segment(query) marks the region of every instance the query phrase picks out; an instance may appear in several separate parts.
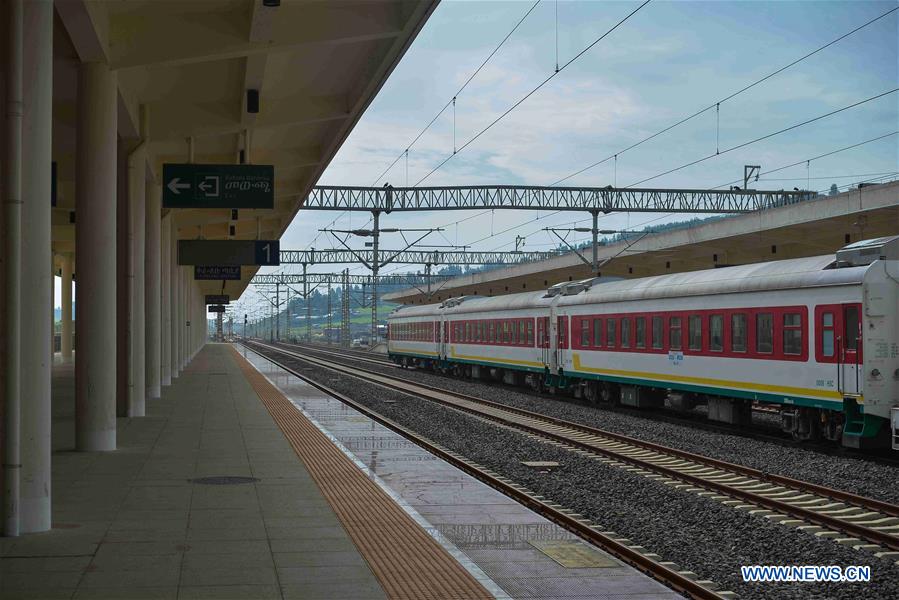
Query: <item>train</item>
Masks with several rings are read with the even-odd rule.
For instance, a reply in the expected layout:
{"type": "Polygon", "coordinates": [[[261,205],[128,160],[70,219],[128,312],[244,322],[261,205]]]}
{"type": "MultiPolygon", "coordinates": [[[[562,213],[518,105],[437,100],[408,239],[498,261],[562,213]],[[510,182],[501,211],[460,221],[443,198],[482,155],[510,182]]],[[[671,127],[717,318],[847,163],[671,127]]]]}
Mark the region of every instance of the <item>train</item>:
{"type": "Polygon", "coordinates": [[[431,304],[400,306],[388,316],[388,356],[400,366],[423,368],[467,378],[499,381],[557,395],[569,395],[591,403],[612,403],[646,410],[691,410],[705,404],[709,419],[741,426],[751,422],[753,408],[779,412],[781,429],[797,440],[827,440],[854,448],[890,447],[899,451],[899,235],[848,244],[834,254],[629,279],[603,277],[560,283],[539,291],[495,296],[462,296],[431,304]]]}

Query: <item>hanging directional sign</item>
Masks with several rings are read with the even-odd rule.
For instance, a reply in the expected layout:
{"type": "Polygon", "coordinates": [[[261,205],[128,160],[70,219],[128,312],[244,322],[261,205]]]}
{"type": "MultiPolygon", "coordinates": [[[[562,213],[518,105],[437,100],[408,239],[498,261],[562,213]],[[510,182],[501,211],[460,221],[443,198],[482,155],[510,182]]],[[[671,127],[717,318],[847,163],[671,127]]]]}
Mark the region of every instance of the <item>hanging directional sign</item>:
{"type": "Polygon", "coordinates": [[[208,312],[217,313],[222,313],[226,312],[226,307],[222,305],[212,305],[207,308],[208,312]]]}
{"type": "Polygon", "coordinates": [[[265,266],[276,266],[280,264],[279,240],[178,240],[178,265],[238,266],[242,265],[265,266]]]}
{"type": "Polygon", "coordinates": [[[241,266],[195,266],[194,279],[197,280],[241,280],[241,266]]]}
{"type": "Polygon", "coordinates": [[[225,305],[230,303],[230,295],[205,295],[205,304],[210,305],[225,305]]]}
{"type": "Polygon", "coordinates": [[[270,165],[255,165],[163,164],[163,208],[243,208],[270,209],[274,208],[274,167],[270,165]]]}

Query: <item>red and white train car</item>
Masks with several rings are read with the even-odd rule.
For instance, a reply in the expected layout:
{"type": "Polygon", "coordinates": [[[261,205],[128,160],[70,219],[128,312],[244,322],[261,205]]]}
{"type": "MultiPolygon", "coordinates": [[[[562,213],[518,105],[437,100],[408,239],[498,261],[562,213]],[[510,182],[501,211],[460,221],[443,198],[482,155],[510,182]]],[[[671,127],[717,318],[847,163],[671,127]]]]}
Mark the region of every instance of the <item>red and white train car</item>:
{"type": "Polygon", "coordinates": [[[857,243],[831,255],[626,280],[591,280],[558,284],[546,291],[486,298],[463,297],[432,305],[400,308],[390,316],[389,354],[397,363],[428,366],[461,375],[528,384],[537,389],[566,390],[590,400],[613,401],[632,406],[687,408],[707,403],[710,418],[735,423],[748,421],[752,402],[779,405],[784,429],[803,439],[824,437],[853,446],[886,444],[899,428],[899,277],[899,236],[857,243]]]}

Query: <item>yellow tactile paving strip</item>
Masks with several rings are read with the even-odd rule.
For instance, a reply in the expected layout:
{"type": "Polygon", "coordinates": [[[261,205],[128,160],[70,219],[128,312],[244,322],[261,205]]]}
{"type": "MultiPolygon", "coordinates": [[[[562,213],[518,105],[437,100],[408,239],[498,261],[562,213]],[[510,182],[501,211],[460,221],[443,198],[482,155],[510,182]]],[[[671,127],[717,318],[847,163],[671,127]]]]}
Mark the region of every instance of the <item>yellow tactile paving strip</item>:
{"type": "Polygon", "coordinates": [[[394,599],[432,599],[437,600],[494,598],[487,590],[383,491],[361,471],[320,431],[294,407],[284,395],[232,347],[236,361],[252,386],[331,505],[350,537],[372,569],[387,596],[394,599]]]}

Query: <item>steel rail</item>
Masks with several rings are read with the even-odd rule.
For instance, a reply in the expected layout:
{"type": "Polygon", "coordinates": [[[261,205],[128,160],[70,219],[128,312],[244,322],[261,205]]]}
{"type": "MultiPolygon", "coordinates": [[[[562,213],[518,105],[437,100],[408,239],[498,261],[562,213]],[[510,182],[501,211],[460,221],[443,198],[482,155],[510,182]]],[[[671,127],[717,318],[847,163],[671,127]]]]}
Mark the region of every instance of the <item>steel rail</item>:
{"type": "Polygon", "coordinates": [[[276,344],[310,351],[332,356],[345,358],[349,360],[355,360],[377,364],[384,366],[395,366],[385,355],[384,358],[376,358],[372,355],[365,356],[362,352],[340,351],[328,348],[322,348],[309,344],[281,342],[276,342],[276,344]]]}
{"type": "MultiPolygon", "coordinates": [[[[572,515],[541,500],[510,481],[495,474],[380,414],[364,405],[329,387],[317,382],[280,361],[261,353],[263,357],[323,392],[358,411],[416,444],[445,461],[518,502],[531,510],[564,528],[645,574],[687,597],[699,600],[723,600],[723,596],[665,565],[660,563],[619,541],[594,529],[572,515]]],[[[261,346],[293,356],[293,354],[267,344],[246,341],[242,344],[255,352],[260,352],[253,346],[261,346]]]]}
{"type": "MultiPolygon", "coordinates": [[[[502,417],[486,414],[476,409],[460,406],[452,401],[426,395],[436,393],[525,417],[581,433],[609,439],[758,479],[763,482],[774,483],[792,488],[799,492],[808,492],[839,500],[891,516],[899,516],[899,506],[783,476],[770,474],[754,469],[610,432],[471,396],[411,382],[358,367],[350,368],[339,363],[321,364],[325,360],[300,356],[282,349],[269,347],[302,360],[323,366],[403,392],[422,396],[430,400],[476,415],[502,421],[502,417]]],[[[523,423],[513,422],[513,426],[533,434],[609,457],[689,484],[732,497],[812,523],[899,551],[899,537],[759,494],[717,482],[581,441],[577,439],[523,423]]]]}

